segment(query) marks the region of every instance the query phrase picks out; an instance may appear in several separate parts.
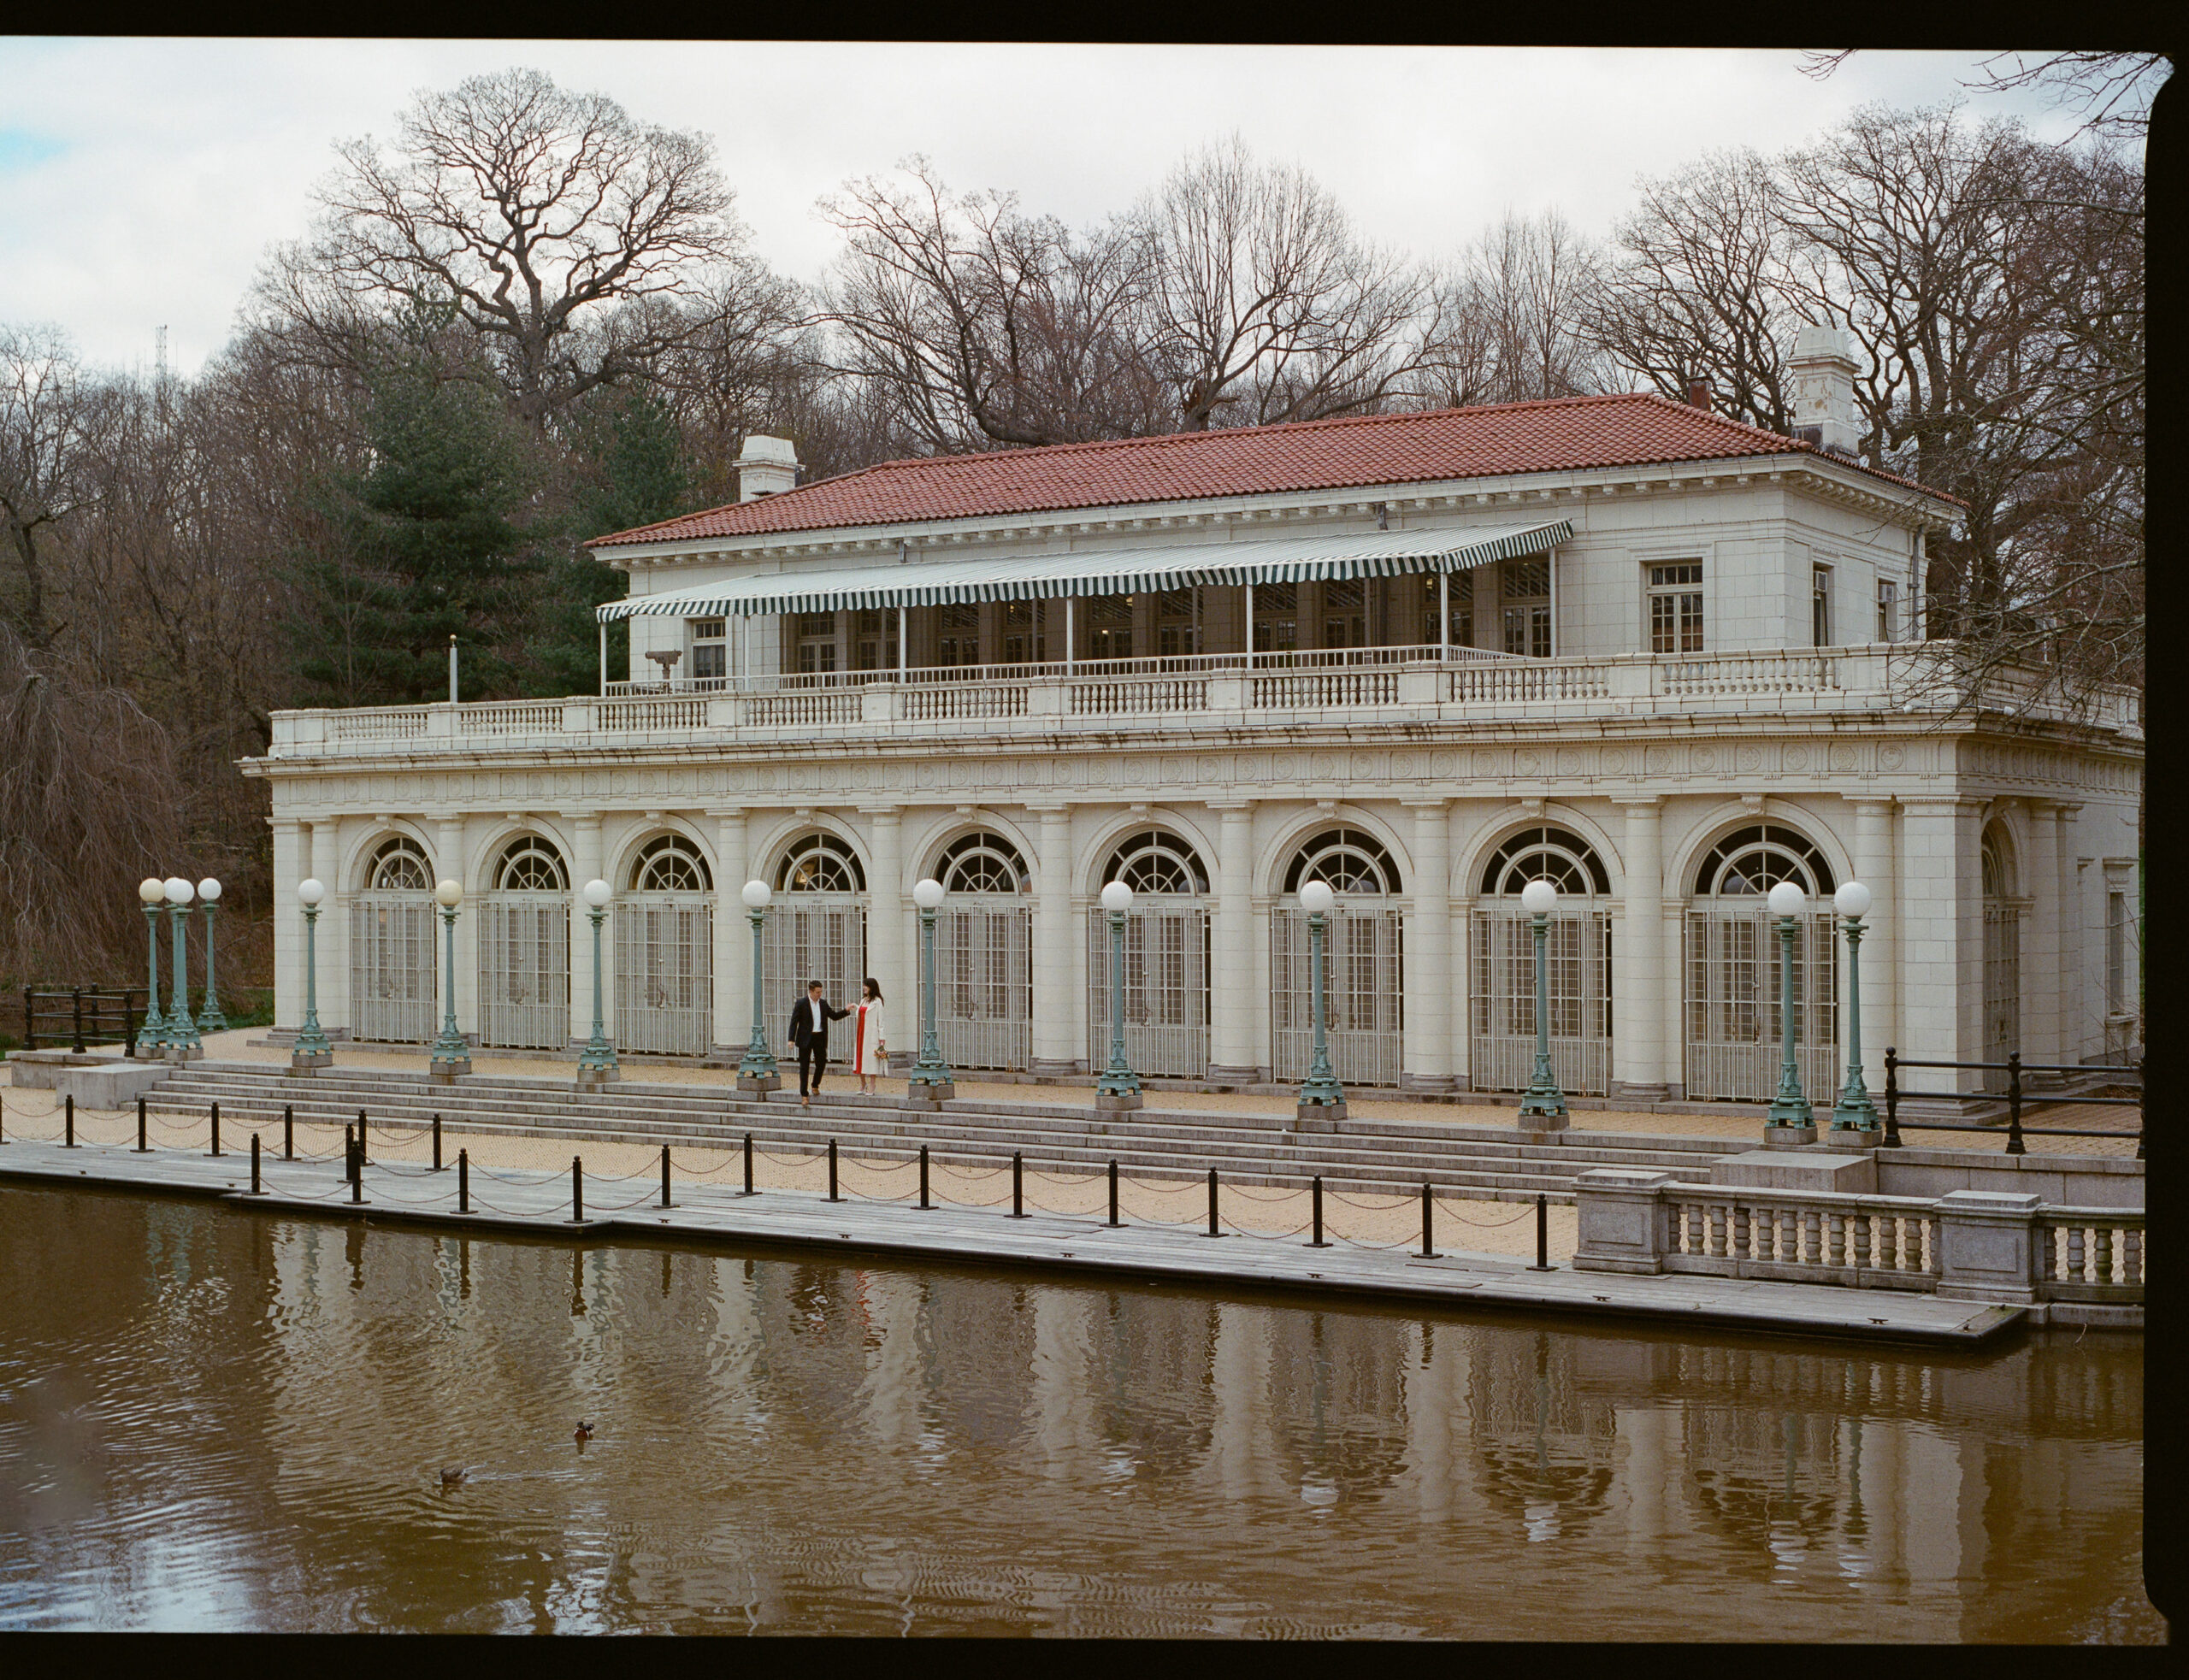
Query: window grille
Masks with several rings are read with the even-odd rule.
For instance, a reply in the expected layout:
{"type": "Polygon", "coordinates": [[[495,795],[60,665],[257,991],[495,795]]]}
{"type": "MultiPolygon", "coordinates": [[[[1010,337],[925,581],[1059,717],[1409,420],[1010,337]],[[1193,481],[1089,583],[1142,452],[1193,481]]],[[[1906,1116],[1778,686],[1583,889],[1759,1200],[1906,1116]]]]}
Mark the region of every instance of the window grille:
{"type": "MultiPolygon", "coordinates": [[[[1200,1078],[1206,1075],[1210,1056],[1210,922],[1207,909],[1193,904],[1137,904],[1125,913],[1124,935],[1125,1050],[1132,1067],[1142,1075],[1200,1078]]],[[[1111,934],[1108,913],[1096,907],[1089,913],[1089,1059],[1094,1070],[1107,1065],[1111,1043],[1111,934]]]]}
{"type": "Polygon", "coordinates": [[[1700,562],[1650,566],[1649,569],[1649,608],[1651,651],[1660,654],[1699,652],[1704,650],[1702,569],[1700,562]]]}
{"type": "MultiPolygon", "coordinates": [[[[1327,1045],[1334,1074],[1346,1086],[1395,1086],[1403,1065],[1402,912],[1395,907],[1359,903],[1339,905],[1327,915],[1325,943],[1327,1045]]],[[[1289,903],[1273,908],[1272,925],[1272,1040],[1273,1078],[1288,1082],[1306,1079],[1313,1062],[1313,1014],[1312,932],[1307,913],[1289,903]]]]}
{"type": "Polygon", "coordinates": [[[711,870],[689,841],[676,834],[664,834],[646,844],[634,860],[629,876],[632,891],[703,893],[711,891],[711,870]]]}
{"type": "Polygon", "coordinates": [[[862,864],[847,844],[831,834],[815,830],[793,842],[777,869],[775,886],[777,892],[828,892],[863,893],[867,889],[862,864]]]}

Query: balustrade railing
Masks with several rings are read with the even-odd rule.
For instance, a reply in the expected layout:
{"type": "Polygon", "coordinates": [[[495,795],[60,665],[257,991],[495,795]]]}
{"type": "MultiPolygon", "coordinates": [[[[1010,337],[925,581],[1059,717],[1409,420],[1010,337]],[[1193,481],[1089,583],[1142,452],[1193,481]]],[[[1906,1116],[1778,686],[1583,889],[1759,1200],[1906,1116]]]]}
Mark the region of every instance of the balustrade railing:
{"type": "Polygon", "coordinates": [[[2145,1220],[2142,1211],[2051,1205],[2039,1210],[2037,1217],[2038,1294],[2044,1300],[2100,1301],[2143,1298],[2145,1270],[2145,1220]]]}
{"type": "Polygon", "coordinates": [[[1934,1287],[1938,1273],[1936,1204],[1921,1198],[1831,1196],[1721,1187],[1673,1184],[1664,1188],[1662,1200],[1669,1223],[1663,1262],[1665,1270],[1925,1291],[1934,1287]]]}

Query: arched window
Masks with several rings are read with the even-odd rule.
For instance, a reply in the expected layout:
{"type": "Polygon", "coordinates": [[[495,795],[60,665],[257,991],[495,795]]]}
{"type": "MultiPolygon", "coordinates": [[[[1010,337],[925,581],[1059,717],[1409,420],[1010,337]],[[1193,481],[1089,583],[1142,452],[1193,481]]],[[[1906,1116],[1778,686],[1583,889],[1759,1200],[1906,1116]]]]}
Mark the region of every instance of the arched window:
{"type": "Polygon", "coordinates": [[[1021,855],[1006,838],[995,833],[982,831],[964,835],[944,850],[934,875],[951,893],[1022,893],[1030,892],[1030,875],[1021,855]]]}
{"type": "Polygon", "coordinates": [[[569,886],[566,869],[558,852],[543,837],[530,834],[519,837],[504,850],[495,869],[494,887],[499,891],[565,892],[569,886]]]}
{"type": "Polygon", "coordinates": [[[1695,894],[1701,898],[1763,898],[1779,882],[1791,880],[1814,900],[1836,890],[1832,869],[1820,850],[1800,833],[1782,825],[1761,823],[1744,826],[1723,837],[1703,858],[1696,873],[1695,894]]]}
{"type": "Polygon", "coordinates": [[[794,841],[778,869],[775,885],[777,891],[797,892],[864,893],[866,887],[863,868],[847,844],[832,834],[817,830],[794,841]]]}
{"type": "Polygon", "coordinates": [[[1208,874],[1191,846],[1176,835],[1159,829],[1148,829],[1130,836],[1113,852],[1103,875],[1103,881],[1122,881],[1136,893],[1204,895],[1208,890],[1208,874]]]}
{"type": "Polygon", "coordinates": [[[632,890],[642,892],[705,892],[711,887],[711,872],[689,840],[673,834],[660,835],[643,846],[634,861],[631,874],[632,890]]]}
{"type": "Polygon", "coordinates": [[[369,890],[429,891],[434,884],[430,864],[417,844],[407,837],[398,835],[382,843],[373,854],[366,869],[366,881],[369,890]]]}
{"type": "Polygon", "coordinates": [[[1284,880],[1283,893],[1293,895],[1305,881],[1323,881],[1339,894],[1395,895],[1403,892],[1399,873],[1383,846],[1371,835],[1360,830],[1340,828],[1325,831],[1302,846],[1293,859],[1284,880]]]}
{"type": "Polygon", "coordinates": [[[2009,844],[1999,828],[1995,826],[1986,829],[1983,837],[1980,853],[1981,891],[1983,898],[1988,900],[2004,900],[2014,897],[2009,844]]]}
{"type": "Polygon", "coordinates": [[[1527,827],[1505,840],[1485,865],[1481,891],[1488,897],[1518,897],[1529,882],[1538,878],[1549,880],[1563,896],[1608,896],[1610,891],[1608,875],[1598,855],[1584,840],[1564,828],[1547,824],[1527,827]]]}

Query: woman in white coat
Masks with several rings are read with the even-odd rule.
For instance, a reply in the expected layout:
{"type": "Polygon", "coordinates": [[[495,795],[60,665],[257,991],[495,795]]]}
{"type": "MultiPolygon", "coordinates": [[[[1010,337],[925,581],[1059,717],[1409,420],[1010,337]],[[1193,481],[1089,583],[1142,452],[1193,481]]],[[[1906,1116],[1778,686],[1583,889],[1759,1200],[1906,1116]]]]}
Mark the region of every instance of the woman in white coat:
{"type": "Polygon", "coordinates": [[[861,998],[855,1006],[853,1037],[853,1071],[859,1079],[862,1093],[878,1094],[876,1081],[888,1070],[882,995],[877,981],[870,976],[862,981],[861,998]]]}

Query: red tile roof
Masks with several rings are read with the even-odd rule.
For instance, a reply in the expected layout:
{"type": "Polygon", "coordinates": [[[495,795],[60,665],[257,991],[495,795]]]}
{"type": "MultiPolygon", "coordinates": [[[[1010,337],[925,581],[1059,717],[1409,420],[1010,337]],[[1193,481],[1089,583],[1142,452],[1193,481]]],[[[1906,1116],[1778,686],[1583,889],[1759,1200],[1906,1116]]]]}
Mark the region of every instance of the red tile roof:
{"type": "MultiPolygon", "coordinates": [[[[751,502],[724,506],[592,539],[593,544],[652,543],[1302,491],[1347,489],[1504,475],[1820,451],[1783,436],[1649,394],[1623,394],[1236,428],[1148,438],[891,461],[751,502]]],[[[1844,462],[1868,475],[1953,503],[1956,499],[1891,474],[1844,462]]]]}

